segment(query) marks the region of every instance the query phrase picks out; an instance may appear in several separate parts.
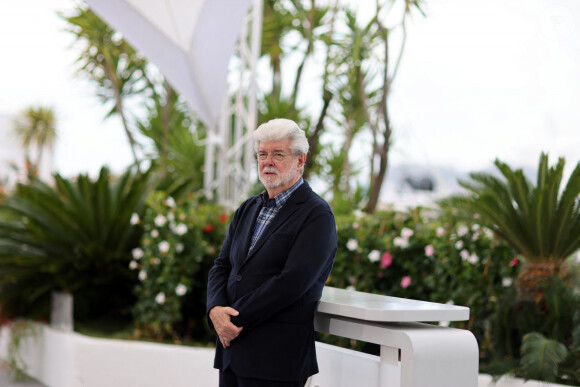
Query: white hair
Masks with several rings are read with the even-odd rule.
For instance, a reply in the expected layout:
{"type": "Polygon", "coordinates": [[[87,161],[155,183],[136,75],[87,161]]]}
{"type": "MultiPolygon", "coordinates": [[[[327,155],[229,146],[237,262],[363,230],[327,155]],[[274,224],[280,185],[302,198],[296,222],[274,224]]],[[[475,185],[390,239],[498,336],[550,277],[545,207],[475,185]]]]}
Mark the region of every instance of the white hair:
{"type": "Polygon", "coordinates": [[[290,150],[294,155],[303,154],[308,154],[309,146],[304,130],[299,127],[297,123],[289,119],[277,118],[260,125],[253,133],[254,139],[254,148],[257,154],[260,142],[266,142],[279,141],[290,137],[290,150]]]}

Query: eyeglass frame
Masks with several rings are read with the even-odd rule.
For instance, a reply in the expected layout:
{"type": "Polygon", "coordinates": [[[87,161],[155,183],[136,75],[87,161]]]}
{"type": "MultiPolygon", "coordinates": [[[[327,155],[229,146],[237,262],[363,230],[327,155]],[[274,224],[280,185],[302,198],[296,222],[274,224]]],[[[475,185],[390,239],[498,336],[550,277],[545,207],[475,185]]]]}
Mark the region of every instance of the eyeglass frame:
{"type": "Polygon", "coordinates": [[[259,152],[255,154],[255,157],[257,161],[266,161],[269,156],[272,161],[278,162],[282,162],[287,158],[285,157],[290,156],[294,157],[299,155],[296,153],[285,153],[281,151],[274,151],[269,153],[264,151],[263,152],[259,152]]]}

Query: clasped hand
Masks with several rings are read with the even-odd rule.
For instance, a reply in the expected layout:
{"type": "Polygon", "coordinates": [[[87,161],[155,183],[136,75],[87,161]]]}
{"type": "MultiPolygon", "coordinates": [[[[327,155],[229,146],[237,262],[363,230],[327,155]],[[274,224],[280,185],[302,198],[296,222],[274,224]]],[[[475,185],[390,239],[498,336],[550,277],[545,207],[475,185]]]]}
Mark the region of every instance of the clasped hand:
{"type": "Polygon", "coordinates": [[[215,306],[209,311],[209,317],[211,320],[218,335],[220,341],[224,348],[229,347],[232,340],[234,340],[240,334],[244,327],[238,327],[231,322],[231,316],[238,316],[239,312],[231,307],[215,306]]]}

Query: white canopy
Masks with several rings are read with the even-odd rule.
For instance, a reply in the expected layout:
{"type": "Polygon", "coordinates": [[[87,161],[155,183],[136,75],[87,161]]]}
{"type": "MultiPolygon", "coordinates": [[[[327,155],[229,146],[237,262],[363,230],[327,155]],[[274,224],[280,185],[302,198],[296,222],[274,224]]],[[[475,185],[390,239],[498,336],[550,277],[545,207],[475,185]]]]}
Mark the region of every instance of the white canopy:
{"type": "Polygon", "coordinates": [[[172,86],[181,94],[210,130],[214,130],[217,126],[220,111],[227,89],[227,73],[229,60],[232,55],[239,32],[252,0],[86,0],[92,10],[115,29],[123,34],[127,41],[158,67],[172,86]]]}

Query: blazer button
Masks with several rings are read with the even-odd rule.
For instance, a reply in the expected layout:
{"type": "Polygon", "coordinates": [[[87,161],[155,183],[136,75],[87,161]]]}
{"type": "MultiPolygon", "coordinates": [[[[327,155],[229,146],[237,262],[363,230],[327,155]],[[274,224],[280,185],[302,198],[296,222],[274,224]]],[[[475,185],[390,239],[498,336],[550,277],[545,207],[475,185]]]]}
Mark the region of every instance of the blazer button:
{"type": "Polygon", "coordinates": [[[243,275],[239,274],[237,275],[236,276],[236,281],[239,282],[242,280],[242,276],[243,275]]]}

